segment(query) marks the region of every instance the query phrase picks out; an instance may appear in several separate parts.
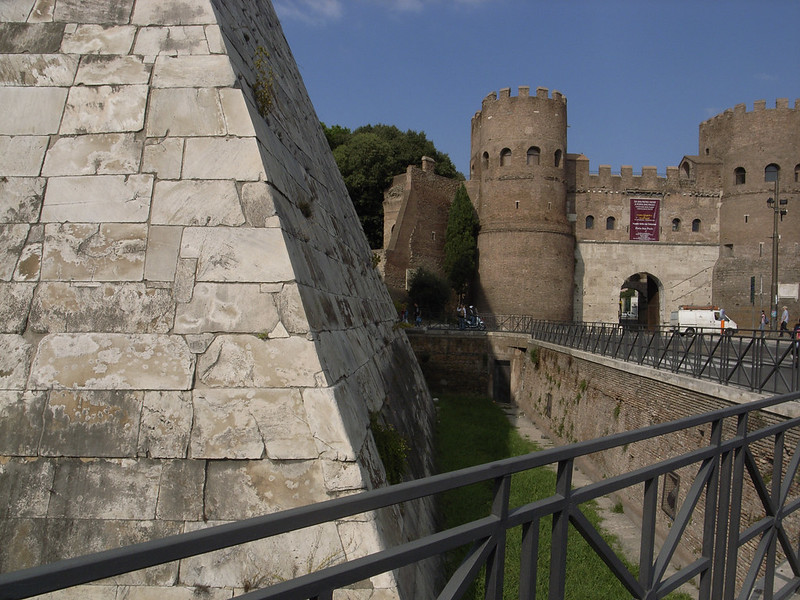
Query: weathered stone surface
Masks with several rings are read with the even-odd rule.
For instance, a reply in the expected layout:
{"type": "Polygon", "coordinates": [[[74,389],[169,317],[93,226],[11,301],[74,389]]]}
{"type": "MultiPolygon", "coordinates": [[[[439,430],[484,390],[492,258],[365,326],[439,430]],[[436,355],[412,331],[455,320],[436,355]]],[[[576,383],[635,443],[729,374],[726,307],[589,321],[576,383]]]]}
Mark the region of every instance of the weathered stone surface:
{"type": "Polygon", "coordinates": [[[146,281],[163,281],[172,282],[175,278],[183,228],[179,227],[151,225],[148,230],[148,235],[144,276],[146,281]]]}
{"type": "Polygon", "coordinates": [[[353,461],[357,459],[368,430],[368,415],[363,405],[358,406],[354,399],[349,399],[339,385],[338,396],[336,388],[327,388],[307,389],[302,391],[304,404],[312,432],[320,454],[333,460],[353,461]]]}
{"type": "MultiPolygon", "coordinates": [[[[7,572],[42,564],[43,560],[46,529],[46,519],[24,518],[9,518],[0,520],[0,535],[5,542],[0,547],[0,571],[7,572]]],[[[17,474],[7,471],[11,482],[18,477],[24,477],[28,475],[24,473],[17,474]]],[[[7,488],[5,484],[0,489],[7,488]]]]}
{"type": "Polygon", "coordinates": [[[153,173],[161,179],[179,179],[182,165],[183,149],[183,140],[169,138],[161,140],[147,140],[144,150],[142,171],[146,173],[153,173]]]}
{"type": "Polygon", "coordinates": [[[7,54],[51,54],[58,53],[64,31],[65,23],[40,23],[2,22],[0,26],[0,53],[7,54]]]}
{"type": "Polygon", "coordinates": [[[105,390],[95,391],[52,390],[50,394],[44,416],[44,425],[39,454],[46,456],[89,457],[135,457],[142,409],[142,392],[105,390]]]}
{"type": "Polygon", "coordinates": [[[171,328],[173,316],[173,304],[170,289],[147,288],[142,283],[122,283],[91,286],[79,286],[64,282],[43,282],[38,288],[31,308],[29,325],[32,330],[41,333],[74,332],[108,332],[167,333],[171,328]]]}
{"type": "MultiPolygon", "coordinates": [[[[242,545],[237,547],[183,560],[181,564],[181,581],[187,585],[204,586],[226,586],[250,589],[275,583],[337,564],[344,559],[344,552],[334,524],[327,523],[322,525],[242,545]]],[[[187,523],[186,530],[190,531],[224,523],[218,522],[203,523],[187,523]]],[[[220,463],[211,463],[211,467],[220,463]]]]}
{"type": "Polygon", "coordinates": [[[0,223],[32,223],[37,221],[42,203],[45,179],[36,178],[5,178],[5,182],[0,176],[0,223]]]}
{"type": "Polygon", "coordinates": [[[161,463],[144,459],[135,460],[125,459],[108,459],[86,460],[69,459],[59,461],[53,484],[53,494],[47,511],[50,518],[111,519],[124,519],[128,520],[153,519],[155,515],[159,481],[161,476],[161,463]]]}
{"type": "Polygon", "coordinates": [[[162,55],[157,58],[154,68],[152,85],[157,88],[176,87],[232,87],[236,79],[228,58],[223,55],[212,55],[170,56],[162,55]]]}
{"type": "Polygon", "coordinates": [[[190,393],[181,391],[165,391],[161,392],[145,392],[139,439],[138,455],[152,458],[183,458],[187,456],[190,436],[193,420],[193,407],[190,393]]]}
{"type": "MultiPolygon", "coordinates": [[[[71,557],[111,549],[177,534],[182,532],[183,522],[146,519],[141,521],[124,518],[120,519],[62,518],[49,517],[45,534],[47,542],[41,563],[52,562],[64,557],[71,557]]],[[[105,581],[122,585],[151,585],[172,586],[177,579],[178,561],[126,575],[119,576],[105,581]]],[[[113,484],[103,477],[112,477],[123,474],[119,469],[107,469],[103,470],[98,468],[91,474],[101,486],[106,483],[113,484]]],[[[135,490],[131,489],[120,499],[127,502],[128,498],[135,490]]],[[[87,486],[93,485],[90,477],[79,476],[86,481],[87,486]]],[[[97,490],[85,488],[82,490],[96,496],[97,490]]],[[[108,494],[112,494],[116,491],[107,487],[108,494]]],[[[135,499],[130,498],[132,505],[138,504],[135,499]]],[[[75,464],[70,459],[67,463],[75,464]]]]}
{"type": "Polygon", "coordinates": [[[26,518],[40,518],[46,516],[48,504],[54,478],[55,466],[51,461],[35,458],[14,458],[0,464],[0,513],[3,519],[26,518]]]}
{"type": "Polygon", "coordinates": [[[258,284],[228,284],[198,283],[195,287],[191,302],[177,305],[175,322],[175,333],[183,334],[188,333],[219,332],[258,333],[263,332],[267,334],[273,331],[279,320],[276,305],[276,299],[272,294],[262,293],[258,284]]]}
{"type": "Polygon", "coordinates": [[[151,66],[143,63],[142,58],[135,56],[106,56],[88,55],[82,60],[75,79],[76,85],[102,85],[113,84],[124,85],[147,84],[150,77],[151,66]]]}
{"type": "Polygon", "coordinates": [[[322,460],[322,465],[325,482],[326,490],[333,494],[345,492],[363,491],[369,488],[369,474],[365,472],[357,462],[348,462],[342,461],[322,460]]]}
{"type": "Polygon", "coordinates": [[[33,350],[30,344],[21,335],[7,334],[0,334],[0,390],[24,390],[31,357],[33,350]]]}
{"type": "Polygon", "coordinates": [[[314,459],[319,455],[312,440],[300,394],[297,390],[242,389],[238,390],[205,390],[195,392],[195,423],[192,432],[192,456],[204,458],[262,458],[266,446],[266,455],[272,460],[291,460],[314,459]],[[232,456],[235,452],[240,456],[232,456]]]}
{"type": "Polygon", "coordinates": [[[256,134],[252,119],[260,117],[251,113],[245,100],[241,89],[232,89],[224,88],[219,90],[221,103],[222,103],[227,131],[229,135],[245,137],[254,137],[256,134]]]}
{"type": "Polygon", "coordinates": [[[114,134],[95,134],[72,137],[62,137],[56,141],[48,151],[42,172],[46,176],[93,175],[124,174],[138,173],[142,149],[142,144],[136,140],[133,134],[112,133],[114,134]]]}
{"type": "Polygon", "coordinates": [[[209,88],[171,88],[151,90],[146,130],[148,137],[179,136],[216,136],[225,134],[225,124],[221,105],[217,91],[209,88]]]}
{"type": "Polygon", "coordinates": [[[197,268],[198,259],[179,259],[176,269],[175,279],[173,292],[176,302],[187,302],[191,301],[195,280],[195,276],[197,268]]]}
{"type": "Polygon", "coordinates": [[[130,52],[136,33],[135,27],[123,25],[117,26],[89,25],[78,25],[75,31],[65,33],[62,48],[63,52],[74,54],[126,55],[130,52]]]}
{"type": "Polygon", "coordinates": [[[12,278],[16,282],[27,282],[38,281],[40,274],[42,251],[42,243],[32,243],[25,246],[22,251],[14,273],[12,278]]]}
{"type": "Polygon", "coordinates": [[[266,228],[222,228],[212,229],[191,227],[185,230],[181,250],[181,257],[198,259],[197,281],[233,282],[281,282],[293,280],[293,272],[282,231],[278,229],[266,228]]]}
{"type": "Polygon", "coordinates": [[[57,133],[59,128],[66,100],[68,88],[52,87],[6,87],[0,86],[0,105],[4,109],[0,113],[0,130],[6,135],[45,135],[57,133]],[[30,110],[30,106],[36,106],[37,110],[30,110]]]}
{"type": "Polygon", "coordinates": [[[306,315],[299,287],[296,283],[288,283],[283,285],[278,297],[278,310],[281,322],[288,332],[294,334],[307,334],[309,331],[308,319],[306,315]]]}
{"type": "Polygon", "coordinates": [[[54,17],[59,21],[85,23],[100,23],[104,24],[121,23],[128,23],[135,0],[58,0],[54,17]]]}
{"type": "MultiPolygon", "coordinates": [[[[0,391],[0,456],[37,456],[42,429],[42,415],[46,399],[46,394],[40,393],[9,391],[0,391]]],[[[2,472],[2,464],[0,460],[0,472],[2,472]]],[[[0,506],[7,506],[4,502],[0,506]]]]}
{"type": "Polygon", "coordinates": [[[115,334],[81,333],[77,334],[50,334],[41,341],[31,370],[29,385],[32,389],[63,388],[84,389],[114,389],[185,390],[191,388],[194,358],[181,337],[150,334],[125,335],[115,334]]]}
{"type": "Polygon", "coordinates": [[[199,459],[261,459],[265,454],[264,443],[255,418],[248,408],[249,401],[257,394],[252,390],[195,390],[193,395],[194,421],[192,429],[190,451],[192,458],[199,459]]]}
{"type": "Polygon", "coordinates": [[[11,224],[9,225],[0,225],[0,281],[11,281],[16,263],[27,238],[29,226],[24,224],[11,224]]]}
{"type": "Polygon", "coordinates": [[[32,9],[28,17],[28,23],[37,23],[41,22],[44,23],[53,21],[55,0],[34,0],[32,9]]]}
{"type": "Polygon", "coordinates": [[[73,83],[78,66],[78,56],[47,54],[0,54],[0,85],[17,86],[68,86],[73,83]]]}
{"type": "Polygon", "coordinates": [[[166,520],[193,520],[198,521],[204,519],[204,491],[206,462],[193,460],[174,460],[162,462],[162,473],[159,491],[156,518],[166,520]]]}
{"type": "Polygon", "coordinates": [[[321,370],[320,364],[313,342],[299,337],[293,337],[281,339],[261,340],[254,336],[244,335],[219,335],[205,353],[198,358],[197,370],[200,381],[206,385],[213,387],[243,387],[272,388],[289,386],[310,387],[317,385],[317,377],[321,370]]]}
{"type": "Polygon", "coordinates": [[[152,175],[133,175],[129,176],[111,175],[99,175],[79,177],[50,177],[44,200],[41,221],[46,222],[62,222],[67,221],[88,223],[109,222],[144,222],[148,215],[153,182],[152,175]]]}
{"type": "Polygon", "coordinates": [[[187,138],[184,156],[184,168],[183,177],[191,179],[235,179],[243,181],[254,181],[266,179],[264,167],[257,143],[255,138],[202,138],[187,138]]]}
{"type": "Polygon", "coordinates": [[[26,20],[31,8],[32,0],[5,0],[0,6],[0,21],[17,22],[23,22],[26,20]]]}
{"type": "Polygon", "coordinates": [[[129,85],[113,86],[104,85],[100,86],[80,86],[70,88],[60,131],[61,135],[91,133],[138,131],[143,128],[148,87],[144,85],[129,85]]]}
{"type": "Polygon", "coordinates": [[[42,163],[49,139],[44,136],[0,136],[0,154],[4,159],[0,167],[0,176],[38,176],[40,172],[42,163]]]}
{"type": "Polygon", "coordinates": [[[224,40],[222,36],[220,28],[218,24],[209,24],[204,27],[209,48],[210,54],[224,54],[226,51],[224,40]]]}
{"type": "MultiPolygon", "coordinates": [[[[116,592],[115,600],[198,600],[198,587],[172,587],[168,588],[160,587],[133,585],[134,586],[120,587],[116,592]]],[[[228,600],[231,596],[231,589],[223,588],[202,587],[202,600],[228,600]]],[[[83,600],[82,596],[77,596],[75,600],[83,600]]],[[[70,598],[64,598],[60,600],[73,600],[70,598]]],[[[103,600],[111,596],[105,595],[103,600]]],[[[86,600],[94,600],[90,598],[86,600]]]]}
{"type": "Polygon", "coordinates": [[[324,491],[321,468],[318,461],[293,461],[283,462],[257,461],[214,461],[209,463],[206,487],[206,510],[209,520],[238,520],[322,501],[330,499],[324,491]],[[230,493],[232,489],[243,490],[236,498],[232,498],[230,493]]]}
{"type": "Polygon", "coordinates": [[[220,225],[233,226],[242,225],[245,221],[239,201],[237,190],[234,181],[208,180],[161,181],[156,183],[153,195],[151,220],[152,224],[199,226],[215,227],[220,225]]]}
{"type": "Polygon", "coordinates": [[[141,29],[137,38],[134,53],[139,55],[150,56],[156,56],[160,54],[171,55],[210,54],[204,26],[197,25],[195,26],[153,27],[146,27],[141,29]]]}
{"type": "Polygon", "coordinates": [[[145,224],[50,224],[46,226],[41,278],[45,280],[102,281],[141,281],[143,273],[146,244],[147,228],[145,224]]]}
{"type": "Polygon", "coordinates": [[[164,25],[179,25],[216,23],[216,18],[210,2],[206,0],[194,1],[190,7],[180,0],[140,0],[136,3],[136,7],[132,19],[133,23],[147,25],[156,23],[164,25]]]}
{"type": "Polygon", "coordinates": [[[34,284],[20,283],[6,283],[0,283],[0,333],[12,333],[23,334],[27,320],[26,316],[30,307],[35,285],[34,284]]]}
{"type": "Polygon", "coordinates": [[[272,187],[265,182],[253,182],[242,185],[242,203],[243,209],[248,225],[255,227],[265,227],[269,220],[275,216],[275,208],[273,198],[272,187]]]}

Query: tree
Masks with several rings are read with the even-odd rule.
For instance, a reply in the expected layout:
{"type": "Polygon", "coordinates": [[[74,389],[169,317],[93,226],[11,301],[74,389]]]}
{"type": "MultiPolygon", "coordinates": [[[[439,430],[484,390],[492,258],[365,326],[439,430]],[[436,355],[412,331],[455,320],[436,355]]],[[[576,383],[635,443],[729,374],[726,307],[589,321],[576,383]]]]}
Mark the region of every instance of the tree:
{"type": "Polygon", "coordinates": [[[477,264],[477,235],[479,228],[479,221],[464,185],[462,184],[457,191],[449,210],[444,249],[445,251],[444,269],[450,284],[457,293],[463,294],[475,275],[477,264]]]}
{"type": "Polygon", "coordinates": [[[329,127],[322,123],[326,137],[371,247],[380,249],[383,244],[383,193],[389,186],[393,177],[404,172],[409,165],[421,163],[422,156],[429,156],[436,161],[435,173],[447,177],[464,179],[447,155],[437,151],[433,143],[427,140],[424,133],[411,131],[401,132],[396,126],[380,125],[368,125],[360,127],[353,131],[337,125],[329,127]]]}

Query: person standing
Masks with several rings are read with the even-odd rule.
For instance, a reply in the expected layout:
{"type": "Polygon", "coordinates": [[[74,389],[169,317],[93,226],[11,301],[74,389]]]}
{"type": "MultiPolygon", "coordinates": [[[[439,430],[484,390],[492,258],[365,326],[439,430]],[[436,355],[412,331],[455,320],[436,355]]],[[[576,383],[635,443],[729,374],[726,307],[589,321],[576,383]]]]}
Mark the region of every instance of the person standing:
{"type": "Polygon", "coordinates": [[[768,320],[764,310],[761,311],[759,328],[761,332],[761,333],[762,338],[764,335],[764,331],[768,322],[768,320]]]}
{"type": "Polygon", "coordinates": [[[788,335],[789,314],[787,306],[782,306],[783,310],[780,323],[780,337],[783,337],[785,331],[788,335]]]}

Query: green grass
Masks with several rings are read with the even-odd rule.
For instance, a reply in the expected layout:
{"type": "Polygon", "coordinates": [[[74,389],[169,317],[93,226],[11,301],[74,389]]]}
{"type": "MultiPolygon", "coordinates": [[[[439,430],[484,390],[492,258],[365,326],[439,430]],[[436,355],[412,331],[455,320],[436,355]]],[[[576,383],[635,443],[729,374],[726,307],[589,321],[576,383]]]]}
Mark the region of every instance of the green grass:
{"type": "MultiPolygon", "coordinates": [[[[437,430],[437,463],[440,473],[527,453],[538,449],[535,445],[520,436],[499,407],[486,398],[458,396],[440,397],[437,430]]],[[[575,529],[570,525],[568,544],[567,575],[565,585],[568,600],[629,599],[630,595],[575,529]]],[[[449,528],[488,515],[491,503],[491,483],[486,483],[446,493],[439,500],[445,528],[449,528]]],[[[542,468],[512,476],[511,507],[518,506],[555,493],[555,475],[551,470],[542,468]]],[[[509,531],[506,553],[504,598],[519,598],[519,573],[521,542],[521,531],[519,527],[509,531]]],[[[539,570],[537,580],[537,598],[548,598],[551,518],[540,521],[539,570]]],[[[452,574],[468,551],[464,548],[447,556],[447,577],[452,574]]],[[[464,598],[476,599],[483,598],[483,573],[464,598]]],[[[600,520],[593,502],[581,506],[588,519],[597,527],[600,520]]],[[[613,536],[605,535],[606,542],[618,549],[618,543],[613,536]]],[[[669,595],[670,600],[687,599],[686,595],[669,595]]],[[[636,568],[628,565],[635,576],[636,568]]]]}

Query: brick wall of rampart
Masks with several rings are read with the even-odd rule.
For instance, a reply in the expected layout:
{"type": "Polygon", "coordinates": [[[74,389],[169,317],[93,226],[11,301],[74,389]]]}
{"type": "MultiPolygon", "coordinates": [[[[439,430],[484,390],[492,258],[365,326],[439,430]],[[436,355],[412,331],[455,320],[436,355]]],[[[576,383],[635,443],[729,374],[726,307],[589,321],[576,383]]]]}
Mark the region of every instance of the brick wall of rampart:
{"type": "MultiPolygon", "coordinates": [[[[587,358],[584,353],[562,351],[532,342],[529,347],[538,353],[538,361],[533,361],[530,354],[517,356],[515,364],[519,373],[519,387],[512,392],[519,407],[551,436],[555,443],[567,444],[640,428],[718,409],[759,396],[745,393],[736,394],[727,400],[714,393],[705,393],[665,380],[659,371],[641,375],[624,368],[614,368],[587,358]]],[[[670,437],[645,441],[593,456],[581,465],[598,478],[605,478],[646,466],[708,444],[711,428],[705,425],[670,437]]],[[[681,542],[682,559],[698,555],[701,546],[703,499],[681,542]]],[[[764,514],[753,487],[746,475],[743,484],[743,522],[748,523],[764,514]]],[[[697,472],[698,464],[675,471],[680,478],[677,508],[681,506],[697,472]]],[[[756,461],[763,475],[771,469],[772,454],[771,441],[755,445],[756,461]]],[[[784,420],[782,415],[770,412],[760,412],[751,418],[751,429],[784,420]]],[[[619,496],[634,511],[641,510],[641,488],[630,488],[619,496]]],[[[663,537],[673,522],[663,510],[658,510],[658,525],[663,537]]],[[[797,432],[791,432],[786,447],[794,449],[798,442],[797,432]]],[[[735,424],[726,422],[726,435],[731,436],[735,424]]],[[[744,552],[749,555],[756,547],[752,542],[744,552]]],[[[659,487],[659,503],[662,499],[663,487],[659,487]]]]}

